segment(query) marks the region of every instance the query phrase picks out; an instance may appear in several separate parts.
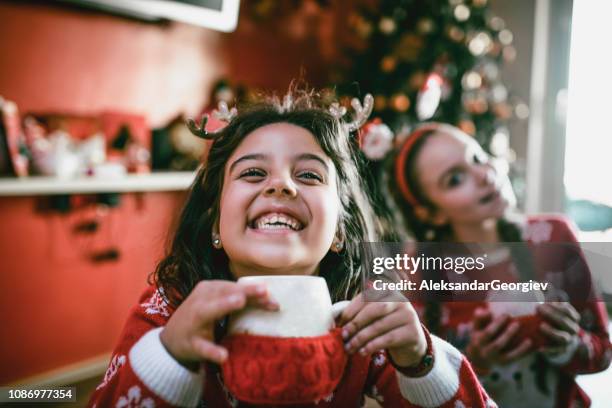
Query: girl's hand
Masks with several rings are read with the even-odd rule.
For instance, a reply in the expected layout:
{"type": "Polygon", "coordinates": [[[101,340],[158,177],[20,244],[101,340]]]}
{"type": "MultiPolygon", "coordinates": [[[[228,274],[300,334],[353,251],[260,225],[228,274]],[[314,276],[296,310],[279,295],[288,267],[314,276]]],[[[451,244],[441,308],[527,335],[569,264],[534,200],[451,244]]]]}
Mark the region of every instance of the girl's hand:
{"type": "Polygon", "coordinates": [[[471,338],[466,350],[466,355],[476,368],[487,369],[494,365],[504,365],[521,358],[531,351],[532,341],[528,339],[523,340],[517,347],[507,349],[520,327],[519,322],[513,322],[509,324],[510,317],[507,315],[503,315],[493,318],[491,311],[480,308],[475,311],[474,318],[474,326],[471,338]]]}
{"type": "Polygon", "coordinates": [[[186,367],[193,369],[198,367],[200,361],[206,360],[221,364],[227,357],[228,353],[225,348],[214,343],[214,337],[215,321],[232,312],[240,310],[248,304],[264,308],[268,310],[278,310],[278,304],[269,298],[266,286],[259,284],[246,285],[228,281],[217,280],[217,281],[200,281],[179,307],[175,311],[160,334],[160,340],[169,353],[180,363],[186,367]]]}
{"type": "Polygon", "coordinates": [[[580,316],[576,310],[570,303],[564,302],[551,302],[538,306],[538,314],[545,320],[540,327],[540,331],[551,341],[552,346],[539,350],[546,353],[555,354],[564,352],[568,346],[575,342],[577,339],[580,328],[579,324],[580,316]]]}
{"type": "Polygon", "coordinates": [[[343,337],[346,343],[345,347],[348,353],[360,352],[363,356],[382,349],[387,349],[395,364],[401,367],[407,367],[417,365],[425,355],[427,347],[426,338],[415,310],[409,302],[365,302],[362,294],[358,294],[349,304],[340,316],[339,324],[342,328],[343,337]]]}

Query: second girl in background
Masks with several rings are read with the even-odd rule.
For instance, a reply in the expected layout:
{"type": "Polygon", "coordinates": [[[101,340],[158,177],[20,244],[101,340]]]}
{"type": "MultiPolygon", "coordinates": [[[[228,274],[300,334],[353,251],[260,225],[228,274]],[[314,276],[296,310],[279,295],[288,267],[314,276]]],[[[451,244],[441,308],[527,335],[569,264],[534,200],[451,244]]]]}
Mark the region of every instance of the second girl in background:
{"type": "MultiPolygon", "coordinates": [[[[417,241],[494,244],[508,242],[525,242],[527,249],[540,242],[578,242],[569,222],[564,217],[539,215],[512,221],[507,215],[513,201],[507,194],[509,183],[507,177],[496,170],[488,156],[475,139],[457,128],[443,124],[431,123],[419,127],[406,138],[388,166],[386,176],[390,207],[396,208],[394,216],[399,220],[400,233],[410,231],[417,241]]],[[[416,307],[429,329],[463,350],[476,368],[486,389],[501,407],[529,406],[542,408],[552,407],[589,406],[589,399],[574,381],[576,375],[604,370],[610,364],[610,344],[607,330],[608,318],[602,302],[548,302],[538,307],[537,312],[543,320],[539,330],[552,346],[538,349],[529,338],[517,343],[518,324],[510,322],[509,314],[492,314],[481,302],[444,302],[429,301],[416,307]]],[[[524,265],[527,257],[517,256],[509,251],[505,259],[499,259],[493,267],[511,270],[518,281],[529,265],[524,265]]]]}

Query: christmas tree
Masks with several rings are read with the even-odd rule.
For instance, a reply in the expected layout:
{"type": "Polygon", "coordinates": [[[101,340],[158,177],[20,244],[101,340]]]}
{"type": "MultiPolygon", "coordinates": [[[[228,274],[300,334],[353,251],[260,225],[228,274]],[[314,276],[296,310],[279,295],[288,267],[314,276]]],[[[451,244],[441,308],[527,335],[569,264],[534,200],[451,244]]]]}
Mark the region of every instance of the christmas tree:
{"type": "MultiPolygon", "coordinates": [[[[395,131],[399,133],[426,119],[453,124],[475,137],[488,152],[512,159],[513,152],[508,148],[508,131],[504,125],[514,114],[514,103],[500,77],[500,65],[515,59],[516,51],[512,45],[513,35],[502,19],[493,15],[486,0],[380,0],[368,7],[363,5],[348,13],[349,23],[356,40],[345,52],[346,64],[333,72],[331,81],[340,95],[353,97],[369,91],[375,98],[374,115],[379,117],[395,131]]],[[[519,115],[526,115],[526,105],[520,104],[519,115]]]]}

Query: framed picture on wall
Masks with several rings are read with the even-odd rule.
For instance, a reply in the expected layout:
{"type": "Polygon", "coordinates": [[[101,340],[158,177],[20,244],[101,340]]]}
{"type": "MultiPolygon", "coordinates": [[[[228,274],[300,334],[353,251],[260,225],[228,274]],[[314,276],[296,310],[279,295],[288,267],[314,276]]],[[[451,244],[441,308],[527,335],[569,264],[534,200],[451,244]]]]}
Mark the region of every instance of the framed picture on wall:
{"type": "Polygon", "coordinates": [[[167,20],[183,22],[225,32],[234,31],[237,25],[240,0],[59,0],[61,1],[112,13],[150,21],[167,20]]]}

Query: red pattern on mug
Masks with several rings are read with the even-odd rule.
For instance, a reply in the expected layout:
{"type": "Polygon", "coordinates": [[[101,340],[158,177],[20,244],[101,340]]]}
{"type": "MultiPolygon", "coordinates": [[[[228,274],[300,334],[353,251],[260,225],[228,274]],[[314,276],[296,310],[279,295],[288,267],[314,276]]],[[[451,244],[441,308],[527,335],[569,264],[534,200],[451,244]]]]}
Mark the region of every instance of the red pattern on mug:
{"type": "Polygon", "coordinates": [[[249,403],[262,404],[291,404],[308,403],[322,399],[331,393],[338,385],[342,377],[348,358],[344,348],[340,329],[336,328],[326,335],[314,337],[304,337],[288,338],[242,334],[235,334],[227,337],[221,342],[229,350],[229,357],[222,367],[224,384],[238,399],[249,403]]]}

